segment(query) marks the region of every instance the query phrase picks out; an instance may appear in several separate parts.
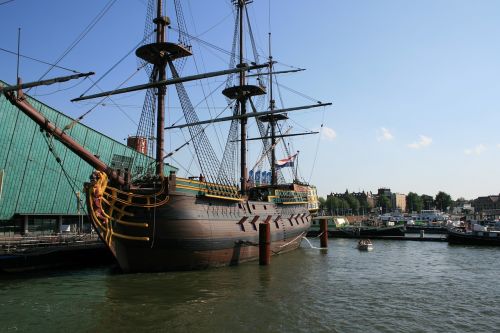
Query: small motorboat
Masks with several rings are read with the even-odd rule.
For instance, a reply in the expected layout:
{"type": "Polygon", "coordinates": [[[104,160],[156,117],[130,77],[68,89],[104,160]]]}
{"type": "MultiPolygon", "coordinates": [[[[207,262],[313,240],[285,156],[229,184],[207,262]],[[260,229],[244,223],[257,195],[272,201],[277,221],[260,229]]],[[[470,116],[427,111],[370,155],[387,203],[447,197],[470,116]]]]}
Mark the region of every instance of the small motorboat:
{"type": "Polygon", "coordinates": [[[372,242],[368,239],[360,239],[358,243],[358,249],[362,251],[369,251],[373,250],[373,246],[372,242]]]}

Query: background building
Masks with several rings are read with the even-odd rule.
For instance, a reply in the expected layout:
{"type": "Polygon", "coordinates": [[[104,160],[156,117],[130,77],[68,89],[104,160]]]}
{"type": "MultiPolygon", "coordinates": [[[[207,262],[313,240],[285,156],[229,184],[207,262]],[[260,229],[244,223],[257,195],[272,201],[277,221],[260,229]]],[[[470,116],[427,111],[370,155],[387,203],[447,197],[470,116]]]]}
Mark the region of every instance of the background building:
{"type": "MultiPolygon", "coordinates": [[[[40,131],[40,127],[4,98],[3,93],[0,97],[0,234],[27,233],[46,233],[59,232],[85,226],[86,217],[85,197],[83,193],[83,184],[88,180],[93,168],[54,139],[40,131]],[[56,157],[60,160],[61,164],[57,162],[56,157]]],[[[67,133],[106,163],[117,169],[146,173],[148,168],[154,169],[154,160],[82,124],[75,124],[67,133]]],[[[30,97],[29,101],[51,121],[61,128],[69,124],[72,119],[30,97]]],[[[165,168],[166,174],[175,169],[167,164],[165,168]]]]}
{"type": "Polygon", "coordinates": [[[476,214],[478,214],[480,218],[489,218],[494,219],[500,217],[500,194],[498,195],[494,195],[479,197],[477,199],[473,200],[472,205],[476,214]]]}
{"type": "Polygon", "coordinates": [[[355,192],[349,193],[347,189],[344,193],[333,193],[328,194],[326,200],[326,205],[328,210],[331,214],[335,214],[348,215],[346,214],[363,215],[368,214],[373,208],[375,204],[375,199],[371,192],[355,192]]]}
{"type": "Polygon", "coordinates": [[[393,193],[392,196],[392,204],[393,210],[398,210],[401,212],[406,212],[406,197],[408,197],[404,194],[397,193],[393,193]]]}

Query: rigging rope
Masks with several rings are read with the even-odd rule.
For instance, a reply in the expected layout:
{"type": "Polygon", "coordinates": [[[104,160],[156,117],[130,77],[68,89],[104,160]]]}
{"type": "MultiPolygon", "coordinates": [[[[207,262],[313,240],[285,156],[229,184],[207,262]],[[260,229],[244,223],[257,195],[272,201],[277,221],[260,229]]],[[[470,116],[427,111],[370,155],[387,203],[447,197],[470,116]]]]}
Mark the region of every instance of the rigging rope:
{"type": "MultiPolygon", "coordinates": [[[[54,65],[53,65],[37,80],[39,81],[43,79],[57,64],[68,55],[93,28],[102,18],[109,10],[114,4],[118,0],[110,0],[105,6],[98,14],[87,26],[80,34],[70,45],[57,60],[54,65]]],[[[30,87],[26,93],[28,93],[31,89],[30,87]]]]}
{"type": "MultiPolygon", "coordinates": [[[[171,156],[185,146],[195,139],[197,136],[204,132],[205,129],[213,123],[209,123],[202,128],[203,131],[201,131],[194,135],[194,137],[190,138],[191,139],[185,141],[182,145],[173,151],[164,156],[163,159],[165,159],[171,156]]],[[[223,113],[231,106],[229,105],[219,113],[213,120],[214,121],[223,113]]]]}
{"type": "MultiPolygon", "coordinates": [[[[135,123],[136,122],[127,115],[110,97],[114,91],[118,90],[122,86],[127,82],[140,71],[141,68],[139,68],[133,73],[114,90],[110,92],[107,96],[104,97],[91,108],[87,111],[77,118],[76,118],[69,124],[65,126],[62,130],[63,132],[70,129],[76,124],[80,122],[86,116],[105,101],[107,99],[108,99],[118,107],[131,121],[135,123]]],[[[94,83],[94,86],[96,86],[102,91],[99,86],[95,85],[98,83],[94,83]]],[[[89,78],[90,81],[94,82],[93,80],[89,78]]]]}
{"type": "Polygon", "coordinates": [[[78,193],[82,193],[79,191],[77,191],[77,187],[76,182],[71,180],[71,178],[64,167],[61,159],[57,154],[54,143],[53,142],[53,136],[48,132],[46,132],[46,135],[42,135],[50,151],[54,157],[56,161],[60,166],[62,172],[76,197],[79,202],[79,204],[83,206],[83,202],[81,198],[79,197],[78,193]]]}
{"type": "Polygon", "coordinates": [[[326,108],[323,108],[323,112],[322,121],[320,128],[320,135],[318,135],[317,145],[316,146],[316,150],[311,171],[308,182],[310,183],[312,177],[316,162],[319,149],[320,142],[322,134],[323,134],[322,131],[323,129],[325,116],[326,112],[326,108]]]}
{"type": "MultiPolygon", "coordinates": [[[[20,57],[44,64],[60,69],[68,71],[74,73],[78,74],[82,72],[80,72],[75,70],[60,66],[41,60],[31,57],[25,55],[19,54],[20,57]]],[[[0,48],[0,51],[3,51],[10,54],[17,56],[17,52],[10,51],[3,48],[0,48]]]]}
{"type": "Polygon", "coordinates": [[[60,88],[54,91],[48,93],[42,94],[31,94],[31,96],[38,96],[36,97],[47,96],[52,95],[62,91],[66,91],[74,88],[78,86],[84,82],[88,77],[86,77],[82,80],[81,80],[67,88],[61,89],[60,88]]]}
{"type": "MultiPolygon", "coordinates": [[[[96,81],[95,81],[93,85],[92,85],[79,96],[82,97],[95,86],[113,70],[123,61],[133,52],[143,43],[144,39],[143,39],[137,44],[129,51],[117,62],[109,69],[96,81]]],[[[144,65],[140,66],[139,66],[138,70],[143,69],[144,65]]]]}
{"type": "Polygon", "coordinates": [[[320,101],[302,93],[281,84],[278,84],[276,81],[276,83],[278,86],[283,88],[289,91],[307,99],[313,102],[317,103],[321,103],[321,101],[320,101]]]}
{"type": "MultiPolygon", "coordinates": [[[[225,185],[231,185],[230,180],[226,173],[219,176],[218,171],[220,163],[206,134],[204,129],[199,125],[195,125],[188,128],[191,136],[193,139],[194,146],[201,170],[208,180],[213,183],[218,183],[220,182],[225,185]]],[[[175,84],[179,98],[185,117],[187,123],[192,123],[199,122],[199,119],[182,83],[175,84]]],[[[180,77],[174,64],[169,60],[168,64],[174,79],[180,77]]]]}
{"type": "MultiPolygon", "coordinates": [[[[171,26],[168,27],[168,28],[177,32],[181,34],[185,34],[190,38],[195,41],[196,41],[201,44],[207,46],[220,52],[230,56],[234,55],[233,53],[213,44],[210,43],[202,39],[192,35],[186,32],[183,32],[176,28],[171,26]]],[[[251,62],[251,60],[246,58],[244,58],[245,61],[250,62],[251,62]]]]}

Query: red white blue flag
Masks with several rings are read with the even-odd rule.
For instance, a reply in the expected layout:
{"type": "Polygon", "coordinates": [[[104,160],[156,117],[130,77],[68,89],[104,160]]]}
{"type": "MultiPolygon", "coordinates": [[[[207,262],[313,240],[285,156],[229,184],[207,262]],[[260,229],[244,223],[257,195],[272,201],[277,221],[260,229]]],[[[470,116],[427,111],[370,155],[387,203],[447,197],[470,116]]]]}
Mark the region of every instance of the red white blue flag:
{"type": "Polygon", "coordinates": [[[293,167],[294,165],[294,161],[297,155],[297,153],[293,155],[288,157],[288,158],[278,160],[275,165],[277,169],[283,168],[286,167],[293,167]]]}

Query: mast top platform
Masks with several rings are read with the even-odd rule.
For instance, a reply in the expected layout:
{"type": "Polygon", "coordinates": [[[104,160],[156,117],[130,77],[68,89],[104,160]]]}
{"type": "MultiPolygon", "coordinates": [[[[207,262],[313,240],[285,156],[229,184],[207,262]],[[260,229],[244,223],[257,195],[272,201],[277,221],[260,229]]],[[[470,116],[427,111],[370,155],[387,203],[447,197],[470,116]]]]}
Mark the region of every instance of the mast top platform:
{"type": "Polygon", "coordinates": [[[290,118],[285,114],[270,114],[272,115],[267,115],[259,117],[257,118],[262,122],[273,122],[285,120],[290,118]]]}
{"type": "Polygon", "coordinates": [[[260,86],[256,85],[237,85],[239,86],[235,86],[224,89],[222,92],[223,95],[230,99],[234,99],[235,100],[259,95],[263,95],[266,94],[266,90],[260,86]]]}
{"type": "Polygon", "coordinates": [[[167,60],[173,60],[184,57],[191,56],[192,54],[190,47],[179,44],[172,43],[168,42],[162,42],[158,43],[153,43],[144,45],[140,47],[136,51],[136,56],[154,65],[159,65],[166,64],[167,60]]]}

